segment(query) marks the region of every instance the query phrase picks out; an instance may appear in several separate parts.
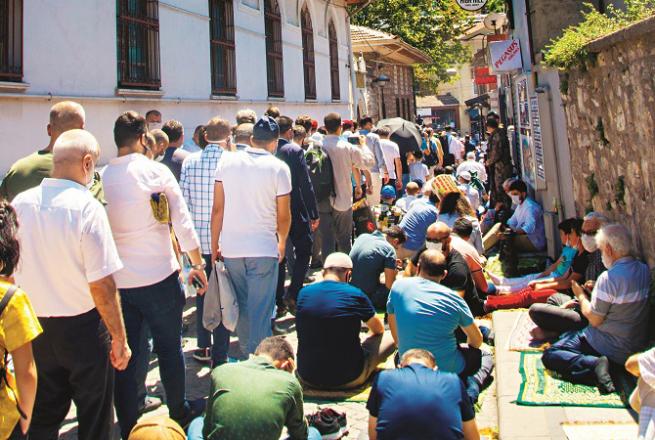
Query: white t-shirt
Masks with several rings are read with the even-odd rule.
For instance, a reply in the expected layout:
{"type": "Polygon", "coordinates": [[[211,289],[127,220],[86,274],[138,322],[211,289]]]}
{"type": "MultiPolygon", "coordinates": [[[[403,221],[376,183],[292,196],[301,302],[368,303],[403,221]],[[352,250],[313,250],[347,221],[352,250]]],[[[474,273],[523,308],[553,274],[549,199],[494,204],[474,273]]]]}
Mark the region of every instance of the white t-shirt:
{"type": "Polygon", "coordinates": [[[380,139],[380,146],[384,157],[385,163],[387,167],[388,173],[390,179],[397,179],[395,163],[395,159],[400,157],[400,152],[398,144],[390,140],[386,139],[380,139]]]}
{"type": "Polygon", "coordinates": [[[80,315],[96,308],[88,285],[116,272],[122,267],[104,208],[84,186],[69,180],[45,178],[39,186],[19,194],[12,203],[17,213],[20,226],[18,233],[21,249],[21,262],[15,275],[16,282],[29,296],[37,317],[67,317],[80,315]]]}
{"type": "Polygon", "coordinates": [[[227,258],[263,257],[278,257],[277,222],[277,198],[291,193],[291,176],[289,168],[285,163],[263,149],[248,147],[242,151],[224,153],[216,171],[215,180],[223,184],[225,199],[224,217],[220,240],[221,254],[227,258]]]}

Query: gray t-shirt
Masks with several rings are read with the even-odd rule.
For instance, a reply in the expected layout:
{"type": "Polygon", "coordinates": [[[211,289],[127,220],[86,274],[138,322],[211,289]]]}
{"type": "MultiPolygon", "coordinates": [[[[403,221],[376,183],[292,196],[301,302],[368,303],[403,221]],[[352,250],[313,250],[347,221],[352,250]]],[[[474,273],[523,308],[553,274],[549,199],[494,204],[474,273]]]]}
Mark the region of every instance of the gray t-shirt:
{"type": "Polygon", "coordinates": [[[616,261],[611,268],[599,276],[592,293],[591,306],[593,313],[604,318],[603,323],[597,327],[589,326],[584,330],[584,335],[590,345],[601,354],[620,364],[624,363],[628,356],[643,349],[647,339],[647,329],[649,310],[648,304],[650,283],[650,273],[647,265],[631,257],[626,257],[616,261]]]}
{"type": "Polygon", "coordinates": [[[347,211],[352,208],[353,196],[352,166],[362,168],[362,158],[360,148],[342,140],[337,135],[328,135],[324,137],[323,145],[323,149],[328,155],[332,164],[334,176],[334,182],[336,197],[331,198],[331,204],[333,208],[338,211],[347,211]]]}

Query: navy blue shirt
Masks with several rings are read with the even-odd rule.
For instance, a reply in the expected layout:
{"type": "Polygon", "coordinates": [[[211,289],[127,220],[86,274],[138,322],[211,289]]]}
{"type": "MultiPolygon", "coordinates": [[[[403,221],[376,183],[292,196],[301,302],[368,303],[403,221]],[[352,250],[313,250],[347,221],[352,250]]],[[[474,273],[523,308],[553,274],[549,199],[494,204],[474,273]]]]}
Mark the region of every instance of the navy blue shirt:
{"type": "Polygon", "coordinates": [[[303,149],[297,145],[289,142],[284,139],[279,139],[276,156],[287,164],[290,170],[292,182],[291,203],[292,223],[290,233],[292,237],[300,234],[311,233],[308,221],[319,218],[317,204],[313,187],[310,179],[308,166],[307,166],[303,149]]]}
{"type": "Polygon", "coordinates": [[[413,364],[401,369],[382,371],[374,381],[367,405],[370,415],[377,418],[377,427],[378,439],[410,440],[423,439],[455,440],[463,438],[463,422],[472,420],[475,416],[474,410],[463,384],[456,374],[432,370],[420,364],[413,364]]]}
{"type": "Polygon", "coordinates": [[[190,153],[180,147],[169,147],[164,151],[164,156],[161,163],[167,166],[171,171],[174,175],[177,181],[179,182],[181,173],[182,164],[186,158],[190,153]]]}
{"type": "Polygon", "coordinates": [[[327,280],[307,286],[300,290],[297,302],[296,325],[298,340],[298,373],[302,379],[316,386],[336,386],[345,384],[355,379],[361,374],[364,363],[364,356],[359,337],[362,322],[368,322],[376,313],[370,300],[362,290],[346,283],[327,280]]]}

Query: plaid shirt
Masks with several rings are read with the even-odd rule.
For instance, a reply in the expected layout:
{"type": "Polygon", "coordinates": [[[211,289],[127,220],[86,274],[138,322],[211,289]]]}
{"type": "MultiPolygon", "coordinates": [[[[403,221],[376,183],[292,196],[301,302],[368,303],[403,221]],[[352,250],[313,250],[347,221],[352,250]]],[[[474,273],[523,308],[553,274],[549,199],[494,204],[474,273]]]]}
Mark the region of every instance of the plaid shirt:
{"type": "Polygon", "coordinates": [[[202,254],[209,254],[211,250],[211,236],[210,225],[214,191],[215,175],[218,163],[223,153],[223,149],[217,145],[209,144],[203,151],[191,154],[183,161],[180,180],[180,186],[185,200],[191,213],[195,228],[200,240],[202,254]]]}

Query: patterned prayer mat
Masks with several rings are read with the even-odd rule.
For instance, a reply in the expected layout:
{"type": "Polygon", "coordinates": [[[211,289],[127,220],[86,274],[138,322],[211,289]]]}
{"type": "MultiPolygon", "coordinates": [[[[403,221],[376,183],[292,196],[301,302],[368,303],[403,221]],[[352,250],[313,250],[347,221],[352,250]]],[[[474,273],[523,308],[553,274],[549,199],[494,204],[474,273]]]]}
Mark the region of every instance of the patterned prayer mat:
{"type": "Polygon", "coordinates": [[[542,351],[550,345],[549,341],[537,340],[533,338],[530,332],[538,326],[531,320],[527,311],[523,311],[518,315],[508,341],[508,351],[534,352],[538,352],[542,351]]]}
{"type": "Polygon", "coordinates": [[[625,408],[624,404],[617,393],[602,396],[595,387],[573,384],[560,378],[557,374],[545,368],[541,361],[541,354],[522,352],[521,357],[519,371],[522,377],[522,382],[516,403],[520,405],[537,406],[570,406],[616,408],[625,408]]]}

